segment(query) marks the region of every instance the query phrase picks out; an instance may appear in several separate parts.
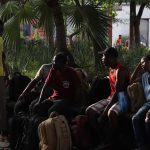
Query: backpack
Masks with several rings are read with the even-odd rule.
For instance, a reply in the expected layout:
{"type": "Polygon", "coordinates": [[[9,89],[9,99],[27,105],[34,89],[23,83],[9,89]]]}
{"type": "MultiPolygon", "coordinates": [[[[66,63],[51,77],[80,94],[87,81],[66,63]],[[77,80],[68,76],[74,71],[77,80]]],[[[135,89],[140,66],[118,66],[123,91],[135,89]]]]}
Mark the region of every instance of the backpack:
{"type": "Polygon", "coordinates": [[[45,117],[35,116],[37,115],[33,115],[31,116],[27,116],[29,117],[25,120],[23,126],[22,124],[23,128],[23,132],[16,146],[16,149],[14,150],[38,150],[39,148],[39,144],[38,131],[38,127],[40,123],[46,119],[45,117]]]}
{"type": "Polygon", "coordinates": [[[9,95],[10,101],[16,102],[17,101],[19,96],[23,91],[31,80],[29,77],[21,75],[21,73],[19,72],[15,72],[9,83],[9,95]]]}
{"type": "Polygon", "coordinates": [[[95,146],[96,142],[95,136],[94,133],[91,128],[88,122],[87,116],[83,115],[79,115],[77,116],[72,120],[71,127],[72,138],[73,142],[73,146],[74,146],[79,149],[83,150],[87,150],[93,148],[95,146]]]}
{"type": "Polygon", "coordinates": [[[109,97],[111,90],[109,80],[107,77],[96,77],[93,81],[91,85],[90,94],[89,92],[91,103],[92,104],[98,101],[99,100],[103,99],[107,99],[109,97]]]}
{"type": "Polygon", "coordinates": [[[71,150],[72,146],[71,134],[70,131],[66,118],[62,115],[57,115],[59,116],[51,117],[50,117],[46,120],[41,123],[38,128],[38,133],[40,142],[39,143],[39,150],[71,150]]]}
{"type": "Polygon", "coordinates": [[[129,96],[130,104],[130,109],[131,113],[136,113],[140,107],[144,104],[145,98],[145,97],[142,84],[141,82],[137,82],[135,83],[134,83],[128,86],[127,91],[129,96]]]}

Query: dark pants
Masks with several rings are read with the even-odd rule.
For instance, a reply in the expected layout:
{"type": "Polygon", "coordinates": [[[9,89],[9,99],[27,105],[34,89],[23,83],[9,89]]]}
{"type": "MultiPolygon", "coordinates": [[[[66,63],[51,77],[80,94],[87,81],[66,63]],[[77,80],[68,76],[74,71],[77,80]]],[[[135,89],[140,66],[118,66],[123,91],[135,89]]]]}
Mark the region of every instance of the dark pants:
{"type": "Polygon", "coordinates": [[[133,128],[136,140],[137,140],[137,143],[139,147],[143,147],[148,144],[147,141],[148,140],[146,136],[147,131],[145,130],[149,128],[146,128],[145,117],[146,119],[146,114],[150,108],[150,106],[144,105],[143,105],[133,117],[132,120],[133,128]]]}
{"type": "Polygon", "coordinates": [[[59,113],[60,114],[65,115],[67,117],[72,113],[70,112],[73,105],[71,105],[73,104],[63,99],[57,100],[52,101],[48,99],[47,99],[45,100],[41,103],[39,104],[34,108],[34,107],[33,105],[34,110],[33,108],[33,113],[42,116],[40,115],[44,116],[48,116],[51,112],[55,111],[59,113]]]}
{"type": "Polygon", "coordinates": [[[15,105],[14,110],[16,114],[20,112],[23,112],[28,113],[30,104],[34,101],[34,103],[37,102],[37,99],[39,95],[39,93],[31,92],[29,94],[22,99],[17,101],[15,105]]]}
{"type": "Polygon", "coordinates": [[[146,134],[147,144],[150,149],[150,122],[147,122],[146,125],[146,134]]]}

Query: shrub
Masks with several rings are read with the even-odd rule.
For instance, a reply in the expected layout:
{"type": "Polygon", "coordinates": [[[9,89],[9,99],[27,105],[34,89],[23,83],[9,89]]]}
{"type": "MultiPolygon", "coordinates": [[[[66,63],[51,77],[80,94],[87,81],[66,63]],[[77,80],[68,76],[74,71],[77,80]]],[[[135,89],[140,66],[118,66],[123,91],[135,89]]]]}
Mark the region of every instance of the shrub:
{"type": "Polygon", "coordinates": [[[139,47],[135,49],[131,49],[129,50],[125,48],[121,49],[119,52],[120,57],[120,61],[128,67],[131,72],[133,71],[138,63],[142,57],[150,53],[150,49],[142,46],[140,47],[139,47]]]}

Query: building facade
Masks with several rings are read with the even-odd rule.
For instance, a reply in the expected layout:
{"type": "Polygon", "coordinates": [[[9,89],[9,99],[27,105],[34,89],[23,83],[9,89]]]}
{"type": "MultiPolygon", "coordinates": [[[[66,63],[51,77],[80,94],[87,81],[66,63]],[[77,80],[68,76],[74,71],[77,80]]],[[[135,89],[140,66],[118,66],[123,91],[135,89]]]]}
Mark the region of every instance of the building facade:
{"type": "MultiPolygon", "coordinates": [[[[112,28],[112,45],[115,45],[117,39],[119,35],[122,35],[123,38],[126,39],[129,37],[130,18],[130,5],[126,4],[122,4],[124,5],[119,6],[117,10],[117,12],[116,21],[113,23],[112,28]]],[[[150,47],[150,9],[145,7],[141,20],[140,26],[140,30],[141,36],[140,34],[141,43],[147,46],[148,47],[150,47]]],[[[137,6],[137,13],[138,11],[140,7],[141,6],[137,6]]]]}

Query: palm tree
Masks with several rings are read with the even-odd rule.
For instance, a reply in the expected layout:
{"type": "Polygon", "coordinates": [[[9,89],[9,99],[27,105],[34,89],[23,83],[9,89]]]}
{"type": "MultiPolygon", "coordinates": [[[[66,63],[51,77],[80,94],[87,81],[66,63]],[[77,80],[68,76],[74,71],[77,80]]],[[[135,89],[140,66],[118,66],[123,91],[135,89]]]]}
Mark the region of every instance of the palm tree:
{"type": "Polygon", "coordinates": [[[55,46],[58,51],[65,51],[69,52],[67,48],[66,39],[66,26],[64,25],[64,21],[63,17],[65,16],[65,10],[69,10],[69,16],[67,13],[67,17],[71,26],[79,33],[83,33],[86,37],[87,35],[92,42],[93,40],[93,44],[96,48],[94,52],[96,58],[98,56],[98,52],[104,49],[108,44],[108,39],[107,37],[108,33],[109,19],[102,11],[100,7],[91,3],[83,3],[81,4],[79,0],[75,0],[74,3],[72,1],[72,5],[67,5],[67,9],[65,4],[61,1],[55,0],[27,0],[19,2],[17,1],[10,1],[8,2],[0,8],[0,15],[3,20],[5,20],[5,32],[4,34],[5,44],[10,47],[15,47],[15,49],[19,48],[20,34],[20,23],[28,23],[33,24],[33,20],[36,20],[37,26],[42,27],[45,31],[48,40],[54,33],[54,24],[56,28],[56,41],[55,46]]]}

